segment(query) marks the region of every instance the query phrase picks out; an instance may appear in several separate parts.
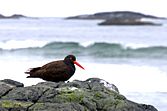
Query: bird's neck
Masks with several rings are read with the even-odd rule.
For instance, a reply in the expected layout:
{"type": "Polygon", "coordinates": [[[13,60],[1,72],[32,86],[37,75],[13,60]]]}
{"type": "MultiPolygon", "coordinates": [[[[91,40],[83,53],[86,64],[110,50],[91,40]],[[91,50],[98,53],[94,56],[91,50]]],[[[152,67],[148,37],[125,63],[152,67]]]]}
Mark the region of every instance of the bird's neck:
{"type": "Polygon", "coordinates": [[[70,78],[75,72],[75,68],[74,64],[68,61],[64,61],[64,62],[68,67],[68,72],[67,73],[69,76],[70,78]]]}
{"type": "Polygon", "coordinates": [[[64,63],[70,67],[73,71],[75,71],[75,67],[74,64],[70,61],[64,60],[64,63]]]}

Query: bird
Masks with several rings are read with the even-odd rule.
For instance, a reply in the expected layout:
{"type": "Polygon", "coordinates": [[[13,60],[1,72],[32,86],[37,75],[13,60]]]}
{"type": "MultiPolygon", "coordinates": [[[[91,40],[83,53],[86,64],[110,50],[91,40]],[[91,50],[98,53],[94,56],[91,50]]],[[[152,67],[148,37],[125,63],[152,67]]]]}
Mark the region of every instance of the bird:
{"type": "Polygon", "coordinates": [[[44,65],[40,67],[31,68],[26,72],[25,73],[30,75],[26,77],[29,78],[40,78],[47,81],[57,82],[64,81],[62,82],[66,81],[71,78],[74,74],[76,69],[74,64],[75,64],[81,68],[81,69],[85,70],[83,66],[82,66],[76,61],[76,57],[73,55],[67,55],[64,59],[64,60],[53,61],[44,65]]]}

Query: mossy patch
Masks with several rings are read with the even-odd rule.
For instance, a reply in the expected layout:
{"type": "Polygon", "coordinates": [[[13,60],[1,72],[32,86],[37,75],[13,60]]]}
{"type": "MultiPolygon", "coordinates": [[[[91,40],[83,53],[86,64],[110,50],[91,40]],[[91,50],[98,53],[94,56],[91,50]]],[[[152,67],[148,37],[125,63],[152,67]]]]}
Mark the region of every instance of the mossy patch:
{"type": "Polygon", "coordinates": [[[61,88],[59,91],[59,93],[56,97],[57,99],[62,101],[65,102],[81,102],[84,97],[85,96],[84,91],[80,90],[76,88],[71,88],[67,87],[65,88],[61,88]]]}
{"type": "Polygon", "coordinates": [[[107,89],[105,92],[107,94],[109,94],[109,96],[112,96],[116,99],[125,100],[126,99],[125,96],[122,95],[114,91],[110,90],[107,89]]]}
{"type": "Polygon", "coordinates": [[[28,102],[23,102],[12,100],[1,100],[0,103],[0,107],[7,108],[16,108],[23,107],[27,107],[33,104],[34,103],[28,102]]]}
{"type": "Polygon", "coordinates": [[[35,110],[39,110],[41,108],[45,106],[45,103],[36,103],[31,107],[29,108],[32,109],[35,111],[35,110]]]}
{"type": "Polygon", "coordinates": [[[94,94],[93,98],[98,100],[104,98],[106,98],[104,93],[102,92],[96,91],[98,92],[94,92],[94,94]]]}
{"type": "Polygon", "coordinates": [[[105,102],[103,104],[103,106],[104,104],[103,109],[107,110],[111,109],[109,110],[113,109],[111,110],[115,109],[119,109],[123,108],[127,106],[126,102],[123,100],[115,99],[111,100],[113,99],[106,99],[102,102],[105,102]]]}

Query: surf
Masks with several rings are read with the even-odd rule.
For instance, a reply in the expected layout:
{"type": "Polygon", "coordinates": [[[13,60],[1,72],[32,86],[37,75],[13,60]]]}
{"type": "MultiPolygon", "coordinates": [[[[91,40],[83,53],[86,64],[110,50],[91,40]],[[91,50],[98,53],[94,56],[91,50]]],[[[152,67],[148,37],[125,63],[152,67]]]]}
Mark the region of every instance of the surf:
{"type": "Polygon", "coordinates": [[[87,44],[87,45],[77,42],[65,42],[53,41],[55,42],[38,41],[27,40],[25,41],[11,41],[5,42],[0,44],[0,50],[1,54],[5,54],[6,53],[11,54],[9,53],[19,54],[23,54],[35,56],[56,56],[54,55],[60,56],[70,54],[74,54],[78,56],[87,57],[109,58],[155,58],[163,59],[167,58],[167,46],[150,46],[144,47],[146,46],[136,47],[130,46],[119,43],[118,43],[96,42],[87,44]]]}

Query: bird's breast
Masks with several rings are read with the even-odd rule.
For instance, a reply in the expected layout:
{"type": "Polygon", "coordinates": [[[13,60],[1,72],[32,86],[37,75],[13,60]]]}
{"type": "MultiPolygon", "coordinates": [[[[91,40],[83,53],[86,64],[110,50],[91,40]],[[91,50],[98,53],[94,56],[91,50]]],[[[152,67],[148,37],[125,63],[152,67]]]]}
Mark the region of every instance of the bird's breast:
{"type": "Polygon", "coordinates": [[[67,72],[71,77],[75,72],[75,67],[69,66],[67,66],[67,72]]]}

